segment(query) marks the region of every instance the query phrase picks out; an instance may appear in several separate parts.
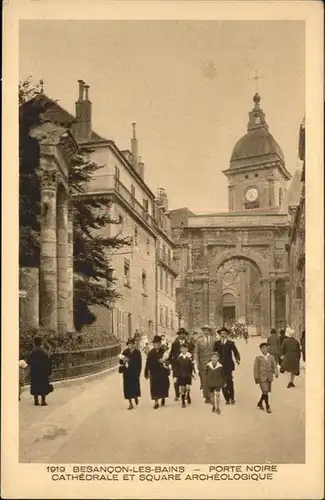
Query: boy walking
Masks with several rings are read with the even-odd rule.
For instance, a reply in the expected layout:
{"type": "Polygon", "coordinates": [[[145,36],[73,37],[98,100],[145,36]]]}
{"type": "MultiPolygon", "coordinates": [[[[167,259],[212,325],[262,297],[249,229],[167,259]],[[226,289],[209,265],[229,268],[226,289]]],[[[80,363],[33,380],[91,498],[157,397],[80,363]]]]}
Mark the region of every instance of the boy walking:
{"type": "Polygon", "coordinates": [[[277,379],[278,375],[278,368],[275,360],[273,356],[268,352],[269,348],[268,343],[264,342],[260,344],[261,355],[256,356],[254,364],[254,377],[256,384],[259,384],[262,392],[261,398],[258,402],[257,406],[260,410],[264,410],[263,402],[265,402],[266,408],[267,413],[271,413],[271,410],[269,402],[269,395],[271,391],[271,386],[274,375],[277,379]]]}
{"type": "Polygon", "coordinates": [[[221,413],[220,406],[220,391],[222,387],[224,387],[226,381],[222,365],[219,360],[219,352],[213,352],[211,356],[211,361],[207,364],[205,372],[206,383],[208,388],[209,393],[212,398],[212,412],[221,413]]]}
{"type": "Polygon", "coordinates": [[[192,379],[194,375],[194,364],[193,357],[189,351],[189,346],[187,341],[180,346],[181,351],[175,362],[174,367],[174,384],[179,386],[180,391],[182,404],[182,408],[186,408],[186,402],[191,405],[191,400],[190,391],[191,387],[192,379]]]}

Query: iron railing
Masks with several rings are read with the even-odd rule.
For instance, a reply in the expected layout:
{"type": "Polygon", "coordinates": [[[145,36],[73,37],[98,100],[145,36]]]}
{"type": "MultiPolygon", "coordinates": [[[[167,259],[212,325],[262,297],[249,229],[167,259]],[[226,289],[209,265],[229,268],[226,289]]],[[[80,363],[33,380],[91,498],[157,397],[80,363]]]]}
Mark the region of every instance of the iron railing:
{"type": "MultiPolygon", "coordinates": [[[[55,381],[73,378],[77,378],[86,375],[97,373],[109,368],[114,367],[118,365],[118,357],[121,352],[121,344],[119,343],[114,345],[102,347],[72,351],[54,352],[49,355],[52,362],[52,374],[50,378],[51,381],[55,381]]],[[[26,383],[29,383],[28,374],[26,383]]]]}
{"type": "Polygon", "coordinates": [[[177,276],[178,274],[178,267],[174,260],[172,259],[171,255],[167,253],[162,251],[162,249],[157,249],[156,252],[158,262],[159,262],[171,270],[174,275],[177,276]]]}
{"type": "Polygon", "coordinates": [[[152,216],[149,214],[147,209],[142,205],[136,199],[133,195],[118,178],[115,178],[115,190],[142,219],[155,231],[159,230],[163,232],[167,237],[171,239],[171,232],[163,226],[163,224],[158,221],[152,216]]]}

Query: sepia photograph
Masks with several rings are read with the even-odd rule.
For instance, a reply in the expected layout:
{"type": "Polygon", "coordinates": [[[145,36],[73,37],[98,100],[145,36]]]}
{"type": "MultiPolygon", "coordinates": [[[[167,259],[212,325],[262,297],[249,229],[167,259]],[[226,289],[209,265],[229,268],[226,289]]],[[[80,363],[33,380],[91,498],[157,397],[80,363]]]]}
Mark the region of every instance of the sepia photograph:
{"type": "Polygon", "coordinates": [[[281,465],[306,466],[307,379],[316,362],[306,345],[316,332],[308,328],[307,294],[308,288],[306,221],[310,192],[307,188],[311,168],[306,152],[309,135],[306,95],[306,21],[298,19],[178,19],[87,19],[23,18],[18,20],[17,139],[18,175],[16,208],[18,223],[17,358],[10,363],[16,364],[18,422],[17,451],[19,464],[39,465],[55,487],[85,472],[85,481],[118,481],[116,473],[135,473],[140,481],[179,481],[188,464],[195,464],[186,481],[213,480],[258,481],[260,490],[281,465]],[[211,464],[204,472],[199,464],[211,464]]]}

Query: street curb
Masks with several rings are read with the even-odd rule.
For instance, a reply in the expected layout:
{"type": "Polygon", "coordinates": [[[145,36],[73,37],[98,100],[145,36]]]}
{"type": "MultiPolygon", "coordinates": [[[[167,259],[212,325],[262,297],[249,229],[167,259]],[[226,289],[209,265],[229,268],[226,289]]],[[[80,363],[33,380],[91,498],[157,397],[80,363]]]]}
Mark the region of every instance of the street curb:
{"type": "MultiPolygon", "coordinates": [[[[77,385],[86,382],[99,379],[104,377],[112,372],[118,368],[118,364],[116,364],[116,365],[107,369],[95,373],[82,376],[73,378],[66,379],[50,382],[53,386],[68,387],[72,385],[77,385]]],[[[30,387],[30,384],[23,386],[27,389],[31,388],[30,387]]]]}

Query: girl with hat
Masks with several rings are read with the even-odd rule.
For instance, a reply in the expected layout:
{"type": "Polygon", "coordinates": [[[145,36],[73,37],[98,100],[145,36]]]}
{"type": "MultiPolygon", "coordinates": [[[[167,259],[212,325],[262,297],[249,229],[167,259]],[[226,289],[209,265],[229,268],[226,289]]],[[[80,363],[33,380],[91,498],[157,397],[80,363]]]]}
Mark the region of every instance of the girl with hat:
{"type": "Polygon", "coordinates": [[[151,397],[154,402],[154,409],[159,409],[159,400],[161,400],[161,406],[165,406],[165,399],[168,398],[169,392],[169,371],[167,358],[165,349],[161,346],[161,337],[157,335],[153,338],[153,348],[149,351],[146,362],[145,370],[144,372],[145,378],[150,380],[150,389],[151,397]]]}
{"type": "Polygon", "coordinates": [[[124,398],[129,401],[129,405],[128,410],[132,410],[134,407],[132,401],[134,399],[136,407],[139,402],[138,398],[141,396],[140,383],[140,377],[142,365],[142,359],[140,350],[136,348],[135,340],[131,338],[127,342],[127,348],[122,353],[119,358],[119,373],[123,373],[123,388],[124,398]]]}

